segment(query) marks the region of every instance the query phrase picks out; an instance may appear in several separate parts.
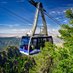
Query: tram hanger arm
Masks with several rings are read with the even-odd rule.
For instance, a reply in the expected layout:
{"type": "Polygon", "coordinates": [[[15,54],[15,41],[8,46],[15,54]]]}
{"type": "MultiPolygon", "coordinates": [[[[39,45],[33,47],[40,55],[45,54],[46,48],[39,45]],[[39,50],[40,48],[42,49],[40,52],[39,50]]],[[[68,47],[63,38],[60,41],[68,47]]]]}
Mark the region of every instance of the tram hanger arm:
{"type": "Polygon", "coordinates": [[[34,1],[34,0],[29,0],[29,4],[30,2],[33,6],[37,7],[37,3],[39,3],[34,1]]]}
{"type": "MultiPolygon", "coordinates": [[[[40,2],[36,2],[33,0],[29,0],[29,4],[30,2],[33,6],[37,7],[37,4],[40,2]]],[[[41,6],[42,10],[46,12],[46,11],[43,7],[41,2],[40,4],[40,8],[41,6]]]]}

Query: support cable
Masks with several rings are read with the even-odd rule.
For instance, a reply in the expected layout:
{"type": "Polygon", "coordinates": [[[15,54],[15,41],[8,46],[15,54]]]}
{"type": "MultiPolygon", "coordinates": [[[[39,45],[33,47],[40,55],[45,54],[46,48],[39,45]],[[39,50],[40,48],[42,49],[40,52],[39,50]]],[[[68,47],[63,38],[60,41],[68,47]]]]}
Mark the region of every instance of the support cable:
{"type": "Polygon", "coordinates": [[[45,15],[56,23],[56,24],[61,25],[59,21],[58,21],[47,13],[48,12],[44,12],[45,15]]]}
{"type": "Polygon", "coordinates": [[[2,8],[12,14],[20,18],[26,22],[29,22],[27,23],[32,24],[32,22],[23,17],[22,17],[14,12],[8,9],[9,8],[1,7],[2,8]]]}

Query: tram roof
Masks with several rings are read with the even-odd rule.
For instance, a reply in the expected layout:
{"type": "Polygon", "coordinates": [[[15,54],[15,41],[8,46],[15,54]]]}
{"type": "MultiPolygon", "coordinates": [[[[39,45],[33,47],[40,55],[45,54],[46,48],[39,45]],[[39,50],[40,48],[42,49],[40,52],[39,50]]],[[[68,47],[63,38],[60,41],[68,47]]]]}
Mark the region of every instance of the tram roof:
{"type": "MultiPolygon", "coordinates": [[[[53,36],[48,36],[36,34],[33,36],[31,37],[34,38],[49,38],[53,36]]],[[[22,38],[30,38],[30,36],[22,36],[22,38]]]]}

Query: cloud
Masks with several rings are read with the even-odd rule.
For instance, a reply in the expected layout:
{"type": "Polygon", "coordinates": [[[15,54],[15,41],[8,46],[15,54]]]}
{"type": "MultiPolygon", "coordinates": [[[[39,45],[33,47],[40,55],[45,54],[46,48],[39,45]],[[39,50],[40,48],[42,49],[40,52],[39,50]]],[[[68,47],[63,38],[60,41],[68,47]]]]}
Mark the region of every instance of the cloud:
{"type": "Polygon", "coordinates": [[[5,1],[1,1],[0,3],[3,4],[7,4],[9,2],[5,1]]]}
{"type": "Polygon", "coordinates": [[[59,15],[63,13],[63,11],[61,12],[62,11],[57,11],[57,15],[58,13],[59,15]]]}
{"type": "Polygon", "coordinates": [[[50,11],[49,14],[55,14],[57,12],[55,11],[50,11]]]}
{"type": "Polygon", "coordinates": [[[58,29],[50,28],[52,29],[48,29],[48,34],[52,36],[56,37],[61,34],[58,32],[58,29]]]}
{"type": "Polygon", "coordinates": [[[7,29],[0,29],[0,38],[2,36],[6,37],[5,36],[7,37],[8,34],[8,37],[11,36],[9,37],[14,36],[20,36],[18,37],[28,34],[30,31],[30,29],[25,28],[27,29],[20,29],[22,28],[18,29],[9,29],[5,28],[7,29]]]}
{"type": "Polygon", "coordinates": [[[18,27],[21,25],[19,24],[8,24],[10,25],[6,25],[11,28],[18,27]]]}
{"type": "MultiPolygon", "coordinates": [[[[19,28],[21,29],[0,29],[0,37],[3,36],[5,37],[5,34],[7,37],[7,34],[9,38],[9,34],[11,36],[19,36],[20,37],[24,35],[29,34],[30,36],[31,32],[31,28],[26,29],[28,28],[23,29],[19,28]]],[[[55,36],[59,35],[58,29],[48,28],[48,31],[49,37],[50,35],[55,36]]],[[[40,33],[40,29],[38,28],[37,27],[36,33],[40,33]]]]}
{"type": "Polygon", "coordinates": [[[26,0],[18,0],[15,2],[24,2],[26,0]]]}
{"type": "Polygon", "coordinates": [[[73,6],[73,4],[69,4],[66,6],[71,7],[73,6]]]}
{"type": "Polygon", "coordinates": [[[62,21],[65,23],[66,23],[69,21],[67,20],[62,21]]]}
{"type": "Polygon", "coordinates": [[[58,17],[54,19],[59,20],[61,19],[58,17]]]}
{"type": "Polygon", "coordinates": [[[63,9],[62,11],[56,10],[55,11],[51,11],[48,13],[52,16],[56,17],[64,14],[63,9]]]}
{"type": "Polygon", "coordinates": [[[53,11],[51,13],[55,14],[57,12],[53,11]]]}
{"type": "Polygon", "coordinates": [[[24,29],[20,29],[22,28],[17,29],[13,28],[15,29],[9,29],[5,28],[7,29],[0,29],[0,33],[22,33],[26,31],[29,31],[31,29],[26,29],[28,28],[24,29]]]}
{"type": "Polygon", "coordinates": [[[27,28],[27,27],[31,28],[32,24],[23,24],[25,25],[19,24],[0,24],[0,29],[11,28],[9,29],[13,28],[11,29],[18,28],[27,28]]]}
{"type": "Polygon", "coordinates": [[[63,10],[64,14],[66,11],[67,10],[63,10]]]}
{"type": "Polygon", "coordinates": [[[68,9],[72,7],[59,7],[49,10],[49,14],[54,16],[63,15],[66,11],[68,9]]]}

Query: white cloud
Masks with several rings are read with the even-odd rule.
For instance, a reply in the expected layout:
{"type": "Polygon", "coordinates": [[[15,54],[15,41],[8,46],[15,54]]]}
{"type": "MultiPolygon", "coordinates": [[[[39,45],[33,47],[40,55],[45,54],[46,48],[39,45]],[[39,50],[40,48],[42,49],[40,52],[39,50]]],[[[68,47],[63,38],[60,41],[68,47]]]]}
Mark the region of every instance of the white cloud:
{"type": "Polygon", "coordinates": [[[57,12],[55,11],[50,11],[49,14],[55,14],[57,12]]]}
{"type": "Polygon", "coordinates": [[[49,14],[52,15],[59,15],[63,14],[63,10],[53,10],[55,11],[50,11],[49,14]]]}
{"type": "Polygon", "coordinates": [[[58,29],[50,28],[52,29],[48,29],[48,34],[52,36],[56,37],[61,34],[58,32],[58,29]]]}
{"type": "Polygon", "coordinates": [[[18,0],[15,2],[24,2],[26,0],[18,0]]]}
{"type": "Polygon", "coordinates": [[[0,3],[5,4],[9,3],[6,1],[1,1],[0,3]]]}
{"type": "Polygon", "coordinates": [[[57,11],[57,15],[58,13],[59,15],[63,13],[64,12],[57,11]]]}
{"type": "Polygon", "coordinates": [[[31,29],[26,29],[28,28],[24,29],[0,29],[0,38],[2,36],[6,37],[5,36],[7,37],[8,34],[8,37],[11,36],[9,37],[14,36],[19,36],[19,37],[24,35],[29,34],[30,30],[31,29]]]}
{"type": "Polygon", "coordinates": [[[1,27],[3,25],[1,24],[0,24],[1,27]]]}
{"type": "Polygon", "coordinates": [[[67,10],[62,11],[65,13],[66,11],[67,10]]]}
{"type": "Polygon", "coordinates": [[[0,29],[8,28],[12,29],[17,28],[27,28],[27,27],[31,28],[32,26],[32,24],[23,24],[25,25],[19,24],[0,24],[0,29]]]}
{"type": "Polygon", "coordinates": [[[58,17],[54,19],[59,20],[61,19],[58,17]]]}
{"type": "Polygon", "coordinates": [[[9,24],[5,26],[8,26],[6,27],[12,28],[16,27],[20,27],[20,24],[9,24]]]}
{"type": "Polygon", "coordinates": [[[31,30],[26,28],[27,29],[20,29],[22,28],[16,29],[9,29],[5,28],[7,29],[0,29],[0,33],[22,33],[26,31],[27,31],[31,30]]]}
{"type": "MultiPolygon", "coordinates": [[[[22,36],[26,34],[30,34],[29,35],[31,34],[31,28],[26,29],[28,28],[24,29],[0,29],[0,36],[4,35],[5,37],[5,35],[8,36],[6,35],[10,36],[8,35],[13,36],[22,36]]],[[[59,34],[58,29],[48,28],[48,34],[54,36],[60,35],[59,34]]],[[[40,29],[38,28],[37,27],[36,33],[40,33],[40,29]]]]}
{"type": "Polygon", "coordinates": [[[53,14],[57,12],[53,11],[50,13],[54,13],[53,14]]]}
{"type": "Polygon", "coordinates": [[[69,21],[67,20],[62,21],[65,23],[66,23],[69,21]]]}

